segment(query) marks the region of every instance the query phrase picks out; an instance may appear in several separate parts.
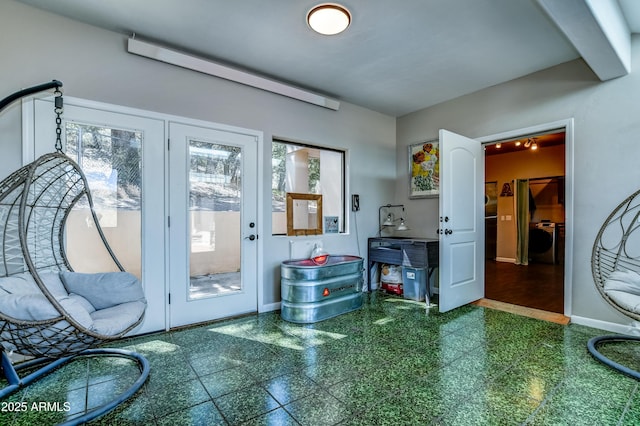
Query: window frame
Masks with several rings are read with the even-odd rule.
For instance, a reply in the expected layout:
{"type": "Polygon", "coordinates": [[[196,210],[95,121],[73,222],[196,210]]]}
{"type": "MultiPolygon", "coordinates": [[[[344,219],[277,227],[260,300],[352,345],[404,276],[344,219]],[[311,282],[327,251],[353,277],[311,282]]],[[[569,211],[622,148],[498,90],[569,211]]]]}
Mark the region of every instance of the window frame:
{"type": "MultiPolygon", "coordinates": [[[[347,161],[348,151],[345,149],[330,147],[292,140],[280,137],[272,137],[271,158],[271,213],[274,214],[273,205],[274,196],[273,193],[273,179],[274,175],[273,168],[273,144],[278,143],[288,145],[292,145],[297,147],[306,148],[337,153],[341,155],[341,161],[340,163],[342,171],[341,194],[340,200],[341,206],[340,210],[342,219],[338,233],[338,235],[348,234],[347,222],[348,218],[347,213],[347,198],[348,178],[347,161]]],[[[271,236],[287,236],[287,231],[275,233],[272,222],[271,231],[271,236]]],[[[324,218],[320,218],[324,224],[324,218]]],[[[325,235],[324,228],[322,235],[325,235]]],[[[285,193],[285,201],[286,199],[286,191],[285,193]]]]}

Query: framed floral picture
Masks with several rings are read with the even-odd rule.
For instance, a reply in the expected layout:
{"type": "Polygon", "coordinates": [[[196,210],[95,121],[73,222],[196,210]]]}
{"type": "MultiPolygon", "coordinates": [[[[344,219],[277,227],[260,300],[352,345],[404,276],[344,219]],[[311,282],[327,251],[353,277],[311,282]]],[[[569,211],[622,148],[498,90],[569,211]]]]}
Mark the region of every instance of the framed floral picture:
{"type": "Polygon", "coordinates": [[[438,197],[440,188],[439,181],[439,144],[438,140],[432,140],[409,145],[409,168],[410,172],[409,187],[409,198],[425,198],[438,197]]]}

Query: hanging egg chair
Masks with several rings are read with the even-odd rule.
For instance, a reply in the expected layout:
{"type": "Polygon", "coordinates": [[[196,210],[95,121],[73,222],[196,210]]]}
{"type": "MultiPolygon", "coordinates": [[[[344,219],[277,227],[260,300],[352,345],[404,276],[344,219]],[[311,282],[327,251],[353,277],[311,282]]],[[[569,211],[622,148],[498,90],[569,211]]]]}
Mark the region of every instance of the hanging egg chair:
{"type": "Polygon", "coordinates": [[[62,106],[61,81],[53,81],[14,93],[0,102],[0,111],[14,101],[28,95],[55,88],[56,135],[56,152],[46,154],[16,171],[0,182],[0,350],[2,371],[8,384],[0,393],[0,398],[11,394],[35,381],[57,368],[81,356],[113,356],[127,358],[137,363],[141,374],[128,390],[112,401],[64,424],[80,424],[104,414],[131,397],[145,382],[149,374],[149,362],[139,353],[124,350],[93,348],[103,343],[121,338],[141,323],[146,306],[142,285],[138,279],[125,271],[107,242],[95,212],[87,180],[79,165],[62,152],[61,133],[61,118],[62,106]],[[79,205],[88,206],[93,226],[119,272],[89,274],[75,273],[66,255],[65,226],[72,210],[79,205]],[[9,355],[10,352],[36,358],[14,366],[9,355]],[[17,371],[39,369],[24,377],[20,377],[17,371]]]}
{"type": "MultiPolygon", "coordinates": [[[[592,273],[596,287],[603,299],[619,312],[636,321],[640,321],[640,190],[627,198],[615,208],[604,223],[596,237],[592,253],[592,273]]],[[[624,335],[607,335],[591,338],[587,345],[589,351],[596,359],[613,368],[631,377],[640,380],[640,372],[619,363],[604,355],[600,350],[604,345],[626,342],[640,342],[640,336],[624,335]]]]}

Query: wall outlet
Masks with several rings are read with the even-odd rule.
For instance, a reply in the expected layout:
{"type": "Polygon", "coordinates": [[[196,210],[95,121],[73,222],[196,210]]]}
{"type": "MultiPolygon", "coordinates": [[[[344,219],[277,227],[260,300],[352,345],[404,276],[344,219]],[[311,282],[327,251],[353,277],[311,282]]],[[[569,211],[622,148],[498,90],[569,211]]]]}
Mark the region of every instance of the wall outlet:
{"type": "Polygon", "coordinates": [[[352,211],[356,212],[360,210],[360,206],[359,195],[357,194],[352,194],[352,211]]]}

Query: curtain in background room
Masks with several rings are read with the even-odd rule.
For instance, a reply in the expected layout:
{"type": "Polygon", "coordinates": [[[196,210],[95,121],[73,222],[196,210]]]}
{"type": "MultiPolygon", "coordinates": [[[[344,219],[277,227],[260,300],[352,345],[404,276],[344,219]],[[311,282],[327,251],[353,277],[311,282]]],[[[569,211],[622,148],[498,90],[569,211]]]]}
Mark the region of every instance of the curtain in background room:
{"type": "Polygon", "coordinates": [[[517,242],[516,249],[516,264],[523,265],[528,265],[528,255],[529,235],[528,231],[529,225],[529,179],[517,179],[515,182],[515,195],[514,200],[515,206],[516,238],[517,242]]]}

